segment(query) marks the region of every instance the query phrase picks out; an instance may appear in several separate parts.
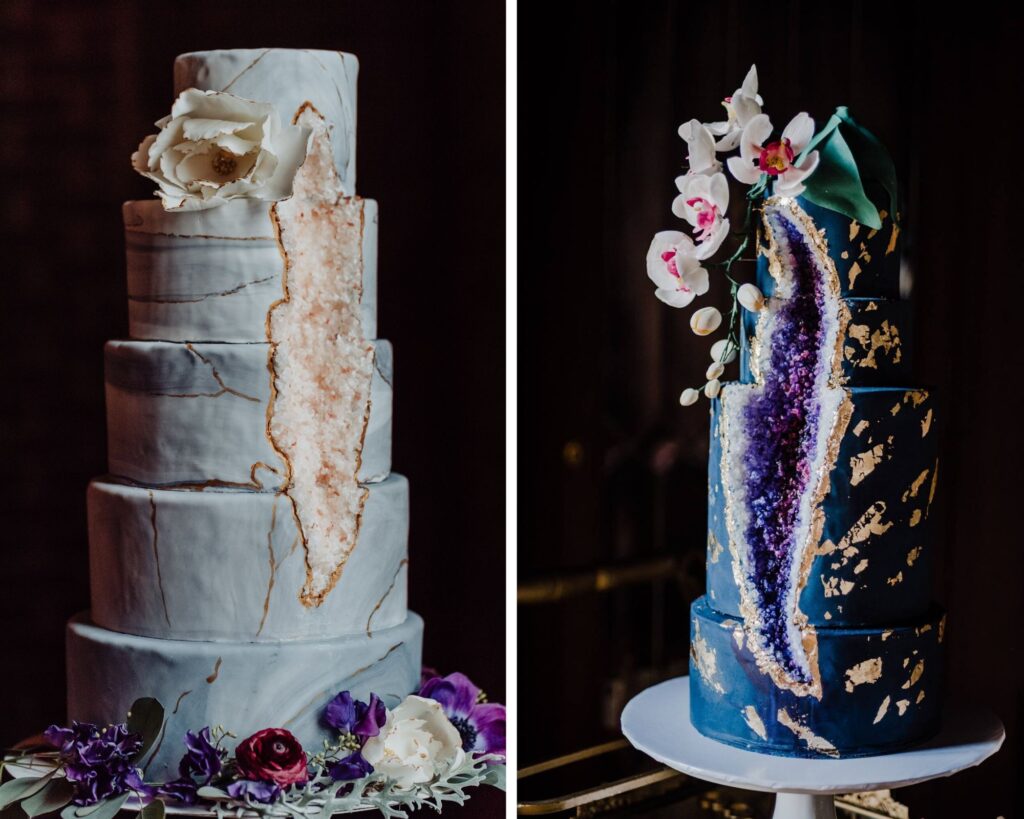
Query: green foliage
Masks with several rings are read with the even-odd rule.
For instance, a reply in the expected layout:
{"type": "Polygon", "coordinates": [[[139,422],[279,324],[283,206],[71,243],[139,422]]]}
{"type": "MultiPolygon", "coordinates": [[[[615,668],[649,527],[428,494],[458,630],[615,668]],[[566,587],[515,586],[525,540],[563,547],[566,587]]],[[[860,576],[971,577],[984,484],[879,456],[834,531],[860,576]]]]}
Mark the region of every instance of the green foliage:
{"type": "Polygon", "coordinates": [[[55,772],[51,772],[46,775],[38,778],[28,777],[11,780],[0,786],[0,811],[30,797],[43,789],[53,777],[55,772]]]}
{"type": "Polygon", "coordinates": [[[129,732],[141,734],[143,742],[142,747],[135,757],[135,761],[141,760],[152,746],[156,740],[163,726],[164,718],[164,710],[160,702],[153,698],[140,698],[134,702],[127,716],[127,728],[129,732]]]}
{"type": "Polygon", "coordinates": [[[820,206],[831,209],[874,229],[882,228],[878,209],[865,192],[864,179],[879,183],[889,196],[889,212],[895,217],[897,206],[897,185],[895,169],[892,159],[876,137],[853,120],[845,107],[839,107],[823,129],[815,136],[801,154],[801,159],[814,149],[819,150],[820,158],[818,167],[804,182],[806,189],[803,196],[820,206]]]}
{"type": "Polygon", "coordinates": [[[155,799],[145,806],[140,813],[140,819],[164,819],[165,815],[165,807],[162,801],[155,799]]]}
{"type": "Polygon", "coordinates": [[[52,779],[40,790],[19,804],[29,819],[45,814],[54,812],[69,804],[73,796],[73,785],[64,777],[52,779]]]}
{"type": "Polygon", "coordinates": [[[93,805],[85,806],[68,805],[60,814],[61,819],[106,819],[113,819],[131,795],[127,792],[116,797],[101,801],[93,805]]]}

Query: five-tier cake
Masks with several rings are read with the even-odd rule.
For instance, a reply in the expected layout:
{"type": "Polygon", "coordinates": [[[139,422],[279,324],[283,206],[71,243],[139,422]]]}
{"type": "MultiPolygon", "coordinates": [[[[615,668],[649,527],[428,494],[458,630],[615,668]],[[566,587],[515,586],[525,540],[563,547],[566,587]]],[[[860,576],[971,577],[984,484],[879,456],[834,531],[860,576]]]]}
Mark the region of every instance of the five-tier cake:
{"type": "MultiPolygon", "coordinates": [[[[119,721],[137,697],[156,697],[166,708],[165,733],[175,738],[200,725],[226,725],[240,736],[271,725],[287,728],[311,748],[325,735],[318,716],[337,690],[365,698],[373,691],[391,706],[418,686],[423,622],[406,608],[409,489],[406,479],[391,472],[392,349],[376,330],[377,203],[355,196],[356,58],[340,52],[262,49],[200,52],[178,56],[174,68],[176,105],[133,159],[136,169],[159,182],[161,198],[124,204],[130,338],[107,343],[105,359],[110,474],[92,481],[88,490],[91,610],[72,619],[68,632],[69,717],[101,725],[119,721]]],[[[170,770],[181,754],[175,742],[152,758],[150,774],[170,770]]]]}

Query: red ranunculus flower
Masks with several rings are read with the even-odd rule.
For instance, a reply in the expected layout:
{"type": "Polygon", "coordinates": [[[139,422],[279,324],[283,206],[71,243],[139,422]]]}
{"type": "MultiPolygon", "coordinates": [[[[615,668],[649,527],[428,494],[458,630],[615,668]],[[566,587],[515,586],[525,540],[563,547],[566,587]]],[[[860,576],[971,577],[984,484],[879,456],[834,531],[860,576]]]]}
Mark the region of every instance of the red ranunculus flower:
{"type": "Polygon", "coordinates": [[[288,730],[277,728],[262,729],[238,744],[235,753],[239,776],[245,779],[272,782],[282,787],[305,783],[308,777],[307,766],[307,756],[297,739],[288,730]]]}

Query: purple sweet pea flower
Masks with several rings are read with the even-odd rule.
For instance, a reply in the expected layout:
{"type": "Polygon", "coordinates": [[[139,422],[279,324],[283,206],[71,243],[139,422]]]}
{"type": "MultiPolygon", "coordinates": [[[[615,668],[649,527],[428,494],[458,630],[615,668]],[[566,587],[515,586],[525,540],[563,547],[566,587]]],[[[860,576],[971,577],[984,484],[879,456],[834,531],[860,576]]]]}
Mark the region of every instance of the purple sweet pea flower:
{"type": "Polygon", "coordinates": [[[238,780],[228,785],[227,791],[232,798],[243,801],[248,797],[255,801],[263,803],[270,803],[276,800],[281,793],[281,787],[271,782],[248,780],[238,780]]]}
{"type": "Polygon", "coordinates": [[[197,792],[198,788],[209,784],[222,770],[226,751],[218,748],[212,743],[209,726],[196,733],[186,732],[184,740],[186,751],[179,763],[180,778],[159,786],[156,792],[187,805],[194,805],[198,800],[197,792]]]}
{"type": "Polygon", "coordinates": [[[349,781],[361,779],[374,772],[373,766],[363,758],[361,751],[356,750],[343,759],[331,765],[327,771],[333,781],[349,781]]]}
{"type": "Polygon", "coordinates": [[[476,754],[492,754],[505,758],[506,713],[503,705],[484,702],[480,689],[469,678],[459,672],[443,677],[436,677],[426,682],[420,689],[419,695],[437,701],[462,738],[464,752],[476,754]]]}
{"type": "Polygon", "coordinates": [[[376,694],[371,694],[369,704],[354,699],[347,690],[335,696],[327,706],[324,715],[324,721],[342,734],[350,734],[360,739],[360,747],[366,739],[377,736],[386,719],[386,708],[376,694]]]}
{"type": "Polygon", "coordinates": [[[141,773],[134,763],[134,757],[142,748],[142,736],[129,732],[124,724],[111,725],[101,730],[93,724],[73,722],[70,728],[52,725],[43,734],[48,743],[60,749],[60,759],[63,764],[67,779],[74,785],[74,804],[81,806],[91,805],[130,790],[145,796],[153,795],[153,789],[143,783],[141,773]]]}

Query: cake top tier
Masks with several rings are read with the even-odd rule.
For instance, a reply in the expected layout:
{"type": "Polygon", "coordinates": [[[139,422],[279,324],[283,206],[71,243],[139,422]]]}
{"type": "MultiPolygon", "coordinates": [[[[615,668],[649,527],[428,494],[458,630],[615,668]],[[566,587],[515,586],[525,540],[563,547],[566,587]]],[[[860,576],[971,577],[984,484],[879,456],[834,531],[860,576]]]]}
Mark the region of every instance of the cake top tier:
{"type": "Polygon", "coordinates": [[[326,121],[343,192],[347,195],[355,194],[356,92],[358,61],[354,55],[337,51],[269,48],[199,51],[178,55],[174,65],[175,96],[190,88],[206,91],[223,91],[249,100],[272,105],[276,110],[282,124],[292,123],[304,106],[311,105],[326,121]]]}

